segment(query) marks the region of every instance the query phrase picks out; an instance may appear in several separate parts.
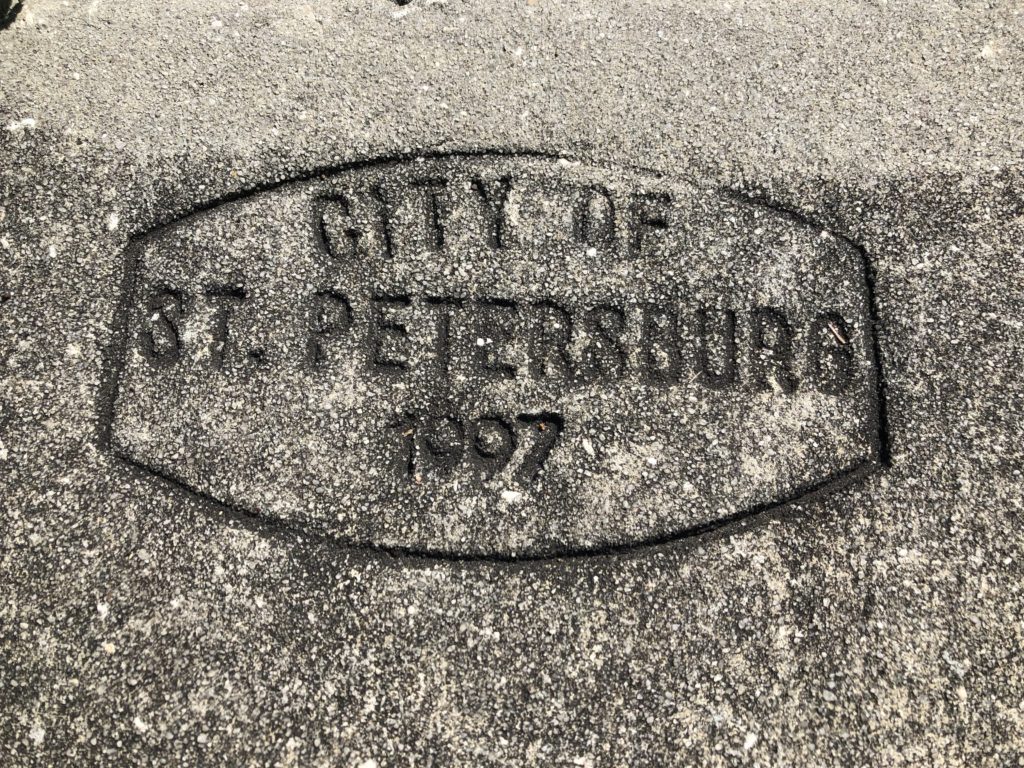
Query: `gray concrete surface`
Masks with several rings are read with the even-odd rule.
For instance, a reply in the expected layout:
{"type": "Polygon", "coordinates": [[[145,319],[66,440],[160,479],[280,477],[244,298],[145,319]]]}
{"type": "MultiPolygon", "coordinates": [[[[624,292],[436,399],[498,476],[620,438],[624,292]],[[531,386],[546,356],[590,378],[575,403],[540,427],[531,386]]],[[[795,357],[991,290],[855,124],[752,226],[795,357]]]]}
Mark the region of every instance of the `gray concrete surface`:
{"type": "MultiPolygon", "coordinates": [[[[5,765],[558,766],[1000,766],[1024,764],[1021,383],[1024,234],[1024,11],[1010,3],[595,3],[354,0],[303,4],[27,0],[0,40],[0,763],[5,765]],[[713,300],[714,269],[736,268],[736,308],[825,306],[831,294],[849,322],[854,392],[876,392],[850,398],[775,383],[759,392],[746,371],[730,406],[687,409],[688,378],[659,389],[641,379],[593,388],[593,432],[570,432],[539,478],[567,472],[547,496],[485,476],[471,492],[424,476],[462,528],[400,526],[401,510],[430,521],[422,497],[375,499],[358,470],[337,466],[354,491],[316,486],[331,470],[330,455],[313,449],[378,422],[348,410],[352,431],[301,419],[307,368],[247,362],[255,374],[217,379],[198,366],[183,379],[150,379],[139,349],[166,356],[178,308],[142,290],[174,277],[206,297],[193,316],[215,321],[214,276],[313,290],[312,267],[279,257],[303,238],[297,223],[321,192],[344,193],[352,170],[380,158],[475,156],[491,185],[511,152],[549,157],[536,177],[553,190],[574,170],[626,196],[672,190],[696,224],[658,235],[694,290],[676,294],[657,252],[638,251],[617,282],[564,240],[549,250],[536,236],[508,259],[494,250],[398,256],[381,281],[455,292],[443,271],[461,258],[478,269],[464,293],[535,300],[532,275],[553,274],[549,293],[560,302],[629,294],[625,302],[713,300]],[[724,450],[665,443],[679,433],[647,422],[668,415],[722,431],[724,450]],[[693,505],[660,469],[666,456],[696,476],[693,505]],[[844,483],[828,482],[857,453],[871,464],[844,483]],[[506,504],[465,511],[457,502],[490,494],[506,504]],[[780,432],[786,407],[808,406],[780,432]],[[204,226],[216,253],[195,245],[204,226]],[[754,425],[751,408],[781,421],[754,425]]],[[[267,288],[244,341],[269,341],[263,353],[290,339],[279,288],[267,288]]],[[[480,416],[489,385],[470,378],[450,400],[480,416]]],[[[323,220],[327,245],[357,228],[340,208],[323,220]]],[[[360,372],[339,396],[345,405],[379,386],[360,372]]],[[[528,387],[486,401],[511,407],[544,399],[528,387]]],[[[208,365],[218,340],[201,332],[194,366],[208,365]]],[[[331,316],[313,314],[306,331],[330,340],[331,316]]],[[[408,390],[428,404],[437,382],[425,379],[408,390]]],[[[812,337],[795,321],[798,356],[812,337]]],[[[407,395],[385,389],[370,409],[407,395]]],[[[444,171],[470,180],[468,161],[444,171]]],[[[348,263],[349,282],[372,272],[348,263]]],[[[572,386],[543,395],[561,404],[572,386]]]]}

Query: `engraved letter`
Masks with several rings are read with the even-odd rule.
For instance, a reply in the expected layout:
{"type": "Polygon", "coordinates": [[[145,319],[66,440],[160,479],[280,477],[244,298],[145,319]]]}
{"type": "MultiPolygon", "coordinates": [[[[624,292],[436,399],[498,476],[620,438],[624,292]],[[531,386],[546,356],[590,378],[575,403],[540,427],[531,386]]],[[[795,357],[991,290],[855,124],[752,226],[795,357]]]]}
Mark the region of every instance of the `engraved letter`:
{"type": "Polygon", "coordinates": [[[836,395],[846,390],[852,380],[854,357],[854,346],[848,325],[838,313],[827,312],[817,316],[811,326],[807,341],[808,349],[808,376],[821,392],[836,395]]]}
{"type": "Polygon", "coordinates": [[[477,303],[477,322],[475,326],[477,337],[474,341],[474,358],[480,371],[493,377],[506,378],[514,378],[518,370],[517,366],[506,359],[506,345],[513,341],[514,327],[519,308],[515,302],[497,299],[485,299],[477,303]]]}
{"type": "Polygon", "coordinates": [[[434,312],[435,330],[434,344],[436,369],[439,374],[446,375],[451,371],[452,324],[453,315],[463,306],[463,301],[459,299],[446,297],[427,297],[424,303],[434,312]]]}
{"type": "Polygon", "coordinates": [[[668,219],[671,202],[669,195],[664,193],[644,193],[635,196],[632,203],[631,230],[632,234],[630,243],[632,256],[642,256],[649,252],[652,243],[660,240],[669,225],[668,219]]]}
{"type": "Polygon", "coordinates": [[[425,242],[428,249],[434,251],[440,251],[444,248],[446,235],[443,217],[443,198],[447,185],[446,180],[437,178],[415,180],[412,185],[423,193],[425,208],[425,242]]]}
{"type": "Polygon", "coordinates": [[[473,179],[471,185],[478,195],[486,210],[489,221],[485,226],[487,244],[493,248],[500,249],[505,247],[507,220],[506,205],[511,187],[511,178],[506,176],[495,180],[485,180],[479,177],[473,179]]]}
{"type": "Polygon", "coordinates": [[[776,388],[787,395],[795,391],[797,382],[792,370],[793,330],[786,318],[778,309],[762,307],[753,311],[751,317],[751,364],[755,386],[764,391],[771,391],[776,388]]]}
{"type": "Polygon", "coordinates": [[[615,241],[615,206],[608,191],[600,187],[591,187],[584,190],[578,200],[574,216],[574,233],[577,241],[591,247],[612,249],[615,241]]]}
{"type": "Polygon", "coordinates": [[[341,193],[324,200],[318,223],[323,243],[332,259],[349,262],[359,256],[367,257],[373,255],[373,241],[377,241],[380,253],[385,257],[392,256],[391,219],[393,213],[381,187],[377,186],[357,193],[341,193]]]}
{"type": "Polygon", "coordinates": [[[352,309],[347,297],[329,289],[316,292],[313,296],[310,321],[310,329],[307,345],[308,359],[314,367],[322,365],[328,358],[326,345],[329,339],[339,336],[350,330],[352,323],[352,309]]]}
{"type": "Polygon", "coordinates": [[[542,301],[534,305],[534,321],[531,335],[530,372],[533,377],[540,378],[551,376],[563,380],[570,380],[573,376],[573,368],[569,350],[573,328],[571,314],[562,307],[551,301],[542,301]]]}
{"type": "Polygon", "coordinates": [[[370,341],[370,363],[387,373],[399,373],[409,369],[408,348],[409,336],[407,326],[393,315],[411,304],[408,296],[385,296],[379,295],[372,298],[370,341]]]}
{"type": "Polygon", "coordinates": [[[616,379],[623,375],[626,362],[626,352],[621,340],[625,327],[625,313],[620,309],[610,305],[599,305],[587,311],[584,317],[583,323],[589,342],[583,351],[581,367],[584,378],[589,381],[601,379],[616,379]]]}
{"type": "Polygon", "coordinates": [[[377,216],[379,236],[384,258],[390,258],[393,254],[393,239],[392,235],[394,212],[394,206],[388,199],[381,184],[368,189],[368,195],[375,203],[377,207],[377,216]]]}
{"type": "Polygon", "coordinates": [[[340,194],[324,201],[322,211],[319,218],[320,234],[330,256],[337,260],[350,260],[356,257],[364,231],[357,223],[353,214],[349,196],[340,194]]]}
{"type": "Polygon", "coordinates": [[[729,309],[717,311],[701,308],[697,314],[698,353],[697,372],[703,385],[714,390],[722,390],[737,382],[736,313],[729,309]],[[720,355],[721,363],[717,365],[712,360],[720,355]],[[713,334],[719,338],[713,339],[713,334]],[[716,321],[715,315],[719,316],[716,321]]]}
{"type": "Polygon", "coordinates": [[[667,384],[678,381],[681,373],[681,353],[678,332],[678,319],[676,311],[654,305],[648,305],[643,308],[641,350],[641,368],[651,383],[667,384]]]}
{"type": "Polygon", "coordinates": [[[206,295],[215,308],[213,326],[212,340],[210,350],[212,367],[218,370],[224,367],[228,358],[228,353],[230,345],[229,322],[234,310],[246,300],[247,296],[245,289],[239,285],[219,285],[212,286],[206,290],[206,295]]]}
{"type": "Polygon", "coordinates": [[[146,318],[149,326],[141,335],[143,353],[154,363],[163,364],[172,364],[180,358],[181,354],[180,322],[185,314],[185,300],[182,292],[170,289],[163,289],[154,292],[146,304],[146,318]]]}

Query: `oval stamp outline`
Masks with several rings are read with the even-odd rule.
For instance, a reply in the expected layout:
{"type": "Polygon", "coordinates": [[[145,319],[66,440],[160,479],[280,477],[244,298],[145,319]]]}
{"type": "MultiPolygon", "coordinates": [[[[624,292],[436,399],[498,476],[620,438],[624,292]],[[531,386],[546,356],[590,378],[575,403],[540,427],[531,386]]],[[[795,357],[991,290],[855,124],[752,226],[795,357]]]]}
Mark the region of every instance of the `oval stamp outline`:
{"type": "MultiPolygon", "coordinates": [[[[871,376],[868,432],[870,455],[861,462],[797,490],[785,497],[747,507],[728,517],[625,543],[566,549],[555,552],[500,554],[455,553],[424,548],[343,541],[329,534],[215,498],[177,478],[118,450],[112,436],[121,377],[126,364],[132,298],[140,265],[142,246],[170,229],[215,210],[273,192],[284,187],[370,168],[426,160],[480,159],[490,157],[579,162],[604,169],[643,173],[660,179],[685,179],[684,175],[638,166],[543,151],[492,149],[397,153],[323,167],[283,179],[267,182],[209,199],[194,207],[158,220],[127,238],[120,266],[120,281],[110,337],[104,349],[98,403],[98,447],[124,468],[142,480],[157,480],[173,493],[191,498],[202,511],[226,523],[238,525],[261,534],[283,534],[321,542],[339,550],[421,563],[452,562],[473,562],[514,564],[552,562],[627,555],[634,556],[704,540],[709,535],[729,533],[738,527],[752,528],[859,481],[890,464],[890,452],[885,385],[880,354],[874,272],[867,254],[859,244],[833,231],[830,235],[854,251],[861,263],[866,294],[869,363],[871,376]]],[[[719,187],[717,193],[748,205],[767,209],[803,227],[824,229],[804,215],[777,204],[766,197],[719,187]]]]}

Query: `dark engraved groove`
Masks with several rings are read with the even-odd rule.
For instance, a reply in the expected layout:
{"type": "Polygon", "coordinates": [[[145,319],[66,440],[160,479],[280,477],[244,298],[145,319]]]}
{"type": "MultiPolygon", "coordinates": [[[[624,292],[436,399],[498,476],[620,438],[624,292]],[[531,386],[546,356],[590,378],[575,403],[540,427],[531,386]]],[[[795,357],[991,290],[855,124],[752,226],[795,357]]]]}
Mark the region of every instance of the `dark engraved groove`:
{"type": "MultiPolygon", "coordinates": [[[[407,161],[401,155],[325,169],[211,201],[132,238],[124,254],[121,290],[103,365],[98,426],[98,444],[136,476],[154,478],[221,517],[265,531],[316,539],[354,552],[386,554],[406,562],[450,561],[512,563],[632,554],[751,524],[752,518],[772,519],[867,476],[890,460],[873,272],[863,249],[843,239],[861,258],[865,286],[872,382],[870,456],[798,488],[786,497],[755,505],[724,518],[622,543],[535,553],[463,553],[417,546],[396,546],[348,542],[305,524],[273,517],[232,498],[215,499],[169,473],[137,459],[114,440],[115,409],[131,340],[129,331],[143,248],[168,229],[214,210],[287,185],[407,161]]],[[[437,374],[450,375],[452,333],[450,323],[457,313],[474,318],[493,344],[473,350],[478,367],[496,380],[513,379],[522,368],[501,351],[514,340],[513,328],[523,322],[531,354],[526,369],[537,378],[559,382],[612,381],[629,373],[624,311],[612,305],[570,308],[554,297],[525,302],[500,296],[473,299],[469,315],[463,296],[422,296],[382,291],[370,296],[375,368],[385,376],[409,369],[409,359],[402,352],[411,332],[400,311],[418,302],[434,311],[437,374]],[[577,324],[597,340],[574,358],[568,349],[577,324]]],[[[674,308],[654,301],[642,308],[640,374],[651,385],[666,387],[699,375],[711,389],[728,387],[736,378],[736,327],[748,321],[755,381],[768,390],[770,378],[784,393],[821,374],[822,389],[841,385],[842,351],[827,359],[815,358],[813,369],[792,365],[792,331],[785,316],[772,307],[758,307],[748,319],[714,308],[702,315],[699,367],[694,373],[684,364],[679,338],[682,321],[674,308]]],[[[417,413],[389,426],[407,451],[398,468],[414,476],[420,471],[444,475],[465,464],[487,479],[512,466],[524,482],[537,477],[565,428],[564,416],[556,412],[486,413],[471,419],[443,410],[431,412],[429,424],[417,413]],[[513,454],[522,454],[522,465],[511,464],[513,454]]],[[[316,293],[318,304],[308,307],[306,360],[316,367],[329,356],[332,344],[353,331],[358,315],[354,299],[326,286],[316,293]]],[[[630,252],[643,257],[655,248],[668,224],[663,199],[654,193],[635,200],[628,213],[636,223],[630,239],[630,252]]],[[[249,298],[245,287],[240,284],[208,286],[207,297],[218,302],[217,331],[211,351],[215,367],[224,365],[232,342],[232,315],[249,298]]],[[[427,176],[419,181],[424,248],[443,249],[449,236],[444,225],[443,180],[427,176]]],[[[502,249],[508,234],[497,203],[509,194],[504,178],[496,178],[473,187],[483,211],[491,213],[490,245],[502,249]]],[[[607,242],[607,227],[600,217],[596,210],[578,211],[574,226],[581,239],[597,247],[607,242]]],[[[318,249],[332,254],[323,219],[329,200],[321,200],[312,208],[318,249]]],[[[526,157],[552,159],[547,153],[469,152],[419,156],[437,158],[526,157]]],[[[725,191],[724,195],[812,226],[804,217],[766,202],[725,191]]],[[[849,333],[841,317],[821,316],[811,334],[849,333]]],[[[265,362],[265,348],[246,350],[252,361],[265,362]]],[[[381,227],[388,255],[393,248],[386,218],[381,227]]],[[[354,225],[348,228],[355,255],[360,234],[354,225]]],[[[165,319],[160,331],[169,339],[170,321],[165,319]]],[[[382,190],[377,202],[387,211],[382,190]]],[[[179,297],[179,312],[188,305],[179,297]]]]}
{"type": "Polygon", "coordinates": [[[6,1],[0,2],[0,31],[3,31],[12,26],[23,8],[24,3],[20,0],[12,5],[6,1]]]}

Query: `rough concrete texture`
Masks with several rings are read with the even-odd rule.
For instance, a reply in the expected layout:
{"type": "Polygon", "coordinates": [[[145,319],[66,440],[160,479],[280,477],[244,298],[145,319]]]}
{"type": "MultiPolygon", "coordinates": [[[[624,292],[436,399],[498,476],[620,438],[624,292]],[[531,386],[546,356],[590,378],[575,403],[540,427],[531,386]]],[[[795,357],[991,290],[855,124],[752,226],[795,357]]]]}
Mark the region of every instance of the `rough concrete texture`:
{"type": "MultiPolygon", "coordinates": [[[[930,3],[874,4],[465,2],[179,3],[27,0],[0,35],[0,656],[0,763],[5,765],[568,766],[756,765],[1000,766],[1024,764],[1022,498],[1024,179],[1020,165],[1024,118],[1024,16],[1015,4],[930,3]],[[574,557],[465,559],[424,556],[374,532],[358,547],[343,528],[275,524],[124,462],[108,418],[113,362],[145,335],[119,319],[129,245],[154,227],[220,201],[237,198],[254,242],[273,228],[243,205],[250,191],[382,157],[513,151],[572,158],[634,190],[642,173],[769,209],[853,246],[867,258],[877,359],[860,358],[858,371],[876,370],[884,408],[876,467],[830,493],[686,537],[574,557]]],[[[211,484],[237,460],[241,485],[252,475],[227,441],[200,462],[186,451],[164,467],[211,484]]],[[[158,383],[122,405],[134,438],[149,404],[154,427],[173,431],[172,386],[158,383]]],[[[212,402],[188,434],[204,446],[222,425],[212,402]]],[[[785,442],[795,452],[833,432],[815,425],[785,442]]],[[[497,515],[493,540],[508,550],[514,519],[497,515]]],[[[576,547],[556,530],[546,541],[576,547]]],[[[153,262],[173,261],[166,242],[153,262]]],[[[489,551],[484,529],[474,554],[489,551]]]]}

